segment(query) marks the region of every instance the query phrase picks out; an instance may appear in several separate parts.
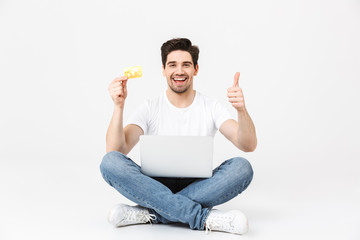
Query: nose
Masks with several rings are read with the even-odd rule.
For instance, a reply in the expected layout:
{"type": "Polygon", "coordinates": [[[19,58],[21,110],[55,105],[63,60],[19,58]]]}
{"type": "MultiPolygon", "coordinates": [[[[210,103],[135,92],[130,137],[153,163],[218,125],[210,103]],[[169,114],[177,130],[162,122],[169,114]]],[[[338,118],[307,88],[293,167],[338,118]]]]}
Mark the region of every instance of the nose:
{"type": "Polygon", "coordinates": [[[181,65],[177,67],[175,73],[175,74],[180,75],[184,74],[184,71],[182,66],[181,65]]]}

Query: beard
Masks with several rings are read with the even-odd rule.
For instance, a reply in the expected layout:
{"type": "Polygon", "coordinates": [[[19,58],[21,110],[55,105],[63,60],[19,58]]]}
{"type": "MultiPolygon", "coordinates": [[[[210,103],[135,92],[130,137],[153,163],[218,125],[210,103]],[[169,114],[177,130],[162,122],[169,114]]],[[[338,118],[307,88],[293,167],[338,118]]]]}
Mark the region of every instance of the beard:
{"type": "Polygon", "coordinates": [[[174,92],[178,94],[186,93],[185,92],[189,90],[190,85],[186,86],[184,87],[186,88],[178,89],[171,85],[169,85],[170,89],[174,92]]]}

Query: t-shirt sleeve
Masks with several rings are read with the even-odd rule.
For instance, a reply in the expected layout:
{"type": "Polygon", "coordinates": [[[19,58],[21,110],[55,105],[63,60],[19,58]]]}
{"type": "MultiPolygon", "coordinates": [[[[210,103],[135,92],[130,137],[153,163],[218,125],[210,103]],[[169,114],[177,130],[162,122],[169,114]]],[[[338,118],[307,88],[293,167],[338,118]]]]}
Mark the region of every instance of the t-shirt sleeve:
{"type": "Polygon", "coordinates": [[[144,103],[135,109],[135,111],[131,113],[130,117],[127,119],[126,123],[129,124],[134,124],[140,127],[141,127],[144,132],[145,136],[148,132],[148,127],[149,111],[149,107],[147,102],[144,103]]]}
{"type": "Polygon", "coordinates": [[[220,127],[225,121],[230,119],[234,119],[232,115],[230,113],[228,109],[223,105],[219,102],[217,100],[214,104],[213,111],[213,117],[215,125],[217,129],[220,129],[220,127]]]}

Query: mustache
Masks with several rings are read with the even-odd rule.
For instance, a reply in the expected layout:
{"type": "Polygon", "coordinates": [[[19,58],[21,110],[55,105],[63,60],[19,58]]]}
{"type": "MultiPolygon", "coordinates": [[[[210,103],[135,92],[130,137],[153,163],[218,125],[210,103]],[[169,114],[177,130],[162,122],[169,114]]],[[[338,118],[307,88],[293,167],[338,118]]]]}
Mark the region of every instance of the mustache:
{"type": "Polygon", "coordinates": [[[171,74],[171,78],[180,77],[184,77],[188,78],[189,76],[186,74],[180,74],[182,75],[177,74],[173,74],[172,76],[171,74]]]}

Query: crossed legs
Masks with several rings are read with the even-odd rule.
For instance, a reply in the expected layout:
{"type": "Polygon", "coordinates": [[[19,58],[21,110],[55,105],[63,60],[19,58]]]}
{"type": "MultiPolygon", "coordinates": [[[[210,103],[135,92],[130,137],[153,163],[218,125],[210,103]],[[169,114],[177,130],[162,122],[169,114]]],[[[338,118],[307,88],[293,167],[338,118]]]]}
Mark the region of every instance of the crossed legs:
{"type": "Polygon", "coordinates": [[[125,155],[119,152],[114,151],[106,154],[100,166],[102,175],[106,182],[113,187],[124,196],[134,202],[148,209],[150,213],[156,216],[155,223],[181,222],[189,225],[191,229],[204,229],[205,222],[212,207],[228,201],[244,191],[250,183],[252,179],[253,173],[251,165],[246,159],[238,157],[230,159],[224,162],[213,171],[213,176],[206,179],[183,179],[190,182],[187,186],[175,193],[171,189],[159,181],[142,174],[138,165],[125,155]]]}

